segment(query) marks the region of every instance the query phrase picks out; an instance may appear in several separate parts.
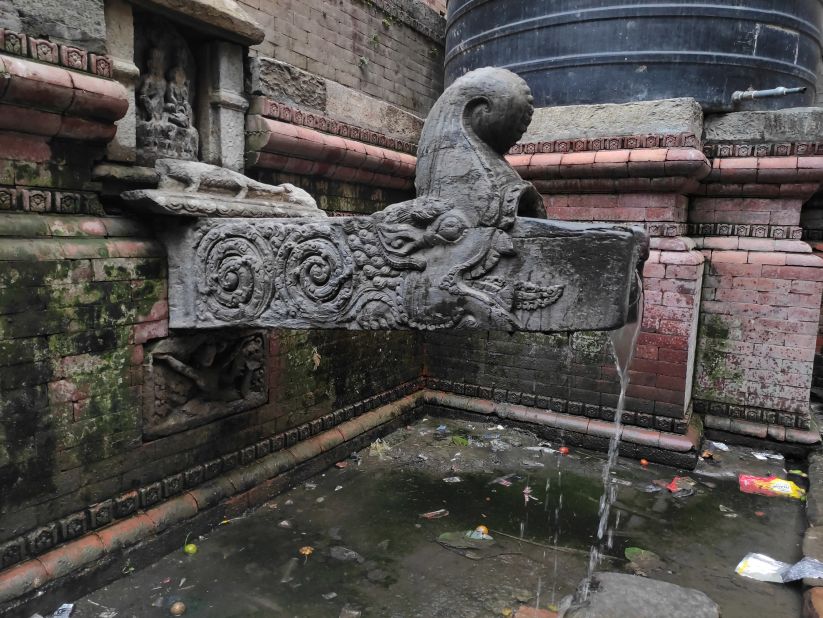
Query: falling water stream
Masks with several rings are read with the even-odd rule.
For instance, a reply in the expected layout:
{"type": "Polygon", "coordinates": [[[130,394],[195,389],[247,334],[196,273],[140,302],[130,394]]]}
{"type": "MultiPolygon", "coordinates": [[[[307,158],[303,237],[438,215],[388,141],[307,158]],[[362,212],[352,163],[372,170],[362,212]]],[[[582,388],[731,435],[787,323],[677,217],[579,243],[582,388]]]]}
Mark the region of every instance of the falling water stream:
{"type": "MultiPolygon", "coordinates": [[[[641,276],[637,274],[637,283],[639,292],[636,301],[635,320],[610,333],[613,351],[620,384],[620,393],[615,416],[615,430],[610,440],[607,459],[602,472],[603,491],[599,504],[599,520],[596,539],[590,550],[587,575],[580,591],[581,600],[585,601],[588,597],[592,576],[600,561],[604,551],[604,537],[607,531],[611,507],[616,497],[617,489],[611,478],[612,469],[617,460],[622,429],[622,418],[625,407],[626,392],[629,381],[629,371],[636,345],[637,339],[642,323],[644,298],[641,276]]],[[[611,533],[609,533],[609,545],[611,538],[611,533]]]]}

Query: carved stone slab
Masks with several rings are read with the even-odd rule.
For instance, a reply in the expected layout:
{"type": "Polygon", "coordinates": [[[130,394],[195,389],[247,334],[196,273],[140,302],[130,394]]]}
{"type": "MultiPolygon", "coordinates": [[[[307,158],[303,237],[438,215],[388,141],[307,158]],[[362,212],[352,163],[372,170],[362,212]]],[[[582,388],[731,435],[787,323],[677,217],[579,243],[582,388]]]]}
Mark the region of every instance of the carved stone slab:
{"type": "MultiPolygon", "coordinates": [[[[170,325],[174,328],[210,328],[230,325],[290,328],[411,329],[474,328],[512,330],[549,331],[616,328],[626,321],[630,297],[643,245],[642,233],[626,228],[519,219],[507,233],[495,228],[464,229],[456,240],[447,240],[432,231],[431,246],[414,252],[404,250],[418,239],[401,236],[397,229],[374,216],[311,220],[241,219],[201,220],[166,231],[170,276],[170,325]]],[[[439,233],[455,234],[447,221],[439,233]]]]}
{"type": "Polygon", "coordinates": [[[148,352],[144,366],[143,419],[143,434],[145,439],[153,439],[205,424],[223,417],[260,406],[268,401],[267,373],[267,337],[265,332],[228,330],[224,332],[199,333],[173,336],[154,345],[148,352]]]}
{"type": "Polygon", "coordinates": [[[228,325],[287,328],[406,329],[479,329],[543,331],[614,329],[626,323],[632,300],[637,298],[638,270],[648,254],[648,238],[642,231],[622,226],[577,224],[546,221],[541,194],[513,170],[503,156],[527,128],[534,108],[526,82],[507,70],[487,68],[467,73],[444,92],[426,119],[418,151],[415,199],[395,204],[372,216],[325,219],[184,219],[163,227],[170,269],[170,326],[177,328],[213,328],[228,325]]]}

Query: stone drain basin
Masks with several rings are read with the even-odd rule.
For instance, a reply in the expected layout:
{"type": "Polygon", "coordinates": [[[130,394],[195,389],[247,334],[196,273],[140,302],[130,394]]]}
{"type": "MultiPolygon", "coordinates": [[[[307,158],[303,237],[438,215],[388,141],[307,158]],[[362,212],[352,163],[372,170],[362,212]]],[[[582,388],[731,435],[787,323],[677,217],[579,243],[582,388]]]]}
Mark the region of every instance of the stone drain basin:
{"type": "MultiPolygon", "coordinates": [[[[189,539],[199,546],[196,555],[186,555],[181,548],[144,569],[128,573],[119,580],[76,601],[75,617],[130,616],[168,616],[171,604],[182,600],[190,616],[415,617],[544,616],[585,577],[589,548],[595,536],[604,454],[574,449],[565,454],[532,448],[544,443],[527,431],[472,421],[423,417],[255,510],[224,523],[204,537],[189,539]],[[485,524],[495,540],[493,547],[467,555],[436,542],[443,532],[471,529],[485,524]],[[419,515],[442,509],[449,515],[431,520],[419,515]],[[525,609],[538,606],[545,613],[527,614],[525,609]],[[527,500],[523,491],[528,485],[532,498],[527,500]],[[461,482],[443,481],[458,476],[461,482]]],[[[618,493],[612,513],[619,521],[601,570],[635,573],[701,590],[719,605],[724,618],[760,615],[800,615],[801,586],[763,583],[736,576],[733,569],[746,552],[757,551],[790,562],[798,559],[805,520],[800,502],[740,493],[735,476],[740,470],[759,475],[782,471],[783,460],[757,460],[747,448],[731,446],[728,452],[716,451],[717,463],[701,462],[690,476],[697,481],[693,495],[677,498],[665,490],[649,493],[653,479],[672,479],[676,469],[621,459],[614,471],[618,493]],[[652,550],[661,559],[643,564],[630,563],[624,556],[627,546],[652,550]]]]}

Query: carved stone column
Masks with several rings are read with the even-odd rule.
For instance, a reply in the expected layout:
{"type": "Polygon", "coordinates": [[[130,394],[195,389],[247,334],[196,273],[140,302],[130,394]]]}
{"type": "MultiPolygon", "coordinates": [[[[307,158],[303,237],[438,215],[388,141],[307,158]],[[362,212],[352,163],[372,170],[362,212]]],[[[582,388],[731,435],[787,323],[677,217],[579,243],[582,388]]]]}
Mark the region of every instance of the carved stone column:
{"type": "Polygon", "coordinates": [[[249,105],[243,94],[243,47],[223,40],[206,44],[200,69],[199,83],[200,87],[197,102],[198,125],[201,129],[201,159],[205,162],[237,171],[242,171],[244,162],[244,133],[245,112],[249,105]]]}

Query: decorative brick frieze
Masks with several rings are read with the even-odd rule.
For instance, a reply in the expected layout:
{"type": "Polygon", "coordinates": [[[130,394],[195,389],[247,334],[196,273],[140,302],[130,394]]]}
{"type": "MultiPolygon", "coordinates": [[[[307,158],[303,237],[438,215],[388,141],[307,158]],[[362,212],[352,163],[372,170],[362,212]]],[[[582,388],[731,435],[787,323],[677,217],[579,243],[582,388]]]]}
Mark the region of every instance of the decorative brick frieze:
{"type": "Polygon", "coordinates": [[[702,149],[705,155],[710,158],[721,157],[762,157],[806,156],[823,155],[823,143],[799,142],[795,143],[773,143],[751,144],[705,144],[702,149]]]}
{"type": "Polygon", "coordinates": [[[593,138],[584,138],[569,140],[560,140],[518,143],[509,150],[509,154],[564,153],[609,150],[627,150],[651,148],[701,148],[698,137],[691,133],[680,133],[678,134],[654,134],[627,136],[617,136],[593,138]]]}
{"type": "MultiPolygon", "coordinates": [[[[733,236],[742,237],[799,240],[811,231],[798,226],[771,225],[761,224],[707,223],[689,223],[687,233],[691,236],[733,236]]],[[[823,230],[821,235],[823,239],[823,230]]]]}
{"type": "Polygon", "coordinates": [[[693,402],[693,409],[696,414],[709,414],[716,417],[745,420],[749,422],[806,430],[811,429],[811,418],[810,413],[795,413],[767,408],[714,401],[695,398],[693,402]]]}
{"type": "Polygon", "coordinates": [[[42,213],[81,214],[102,215],[103,211],[98,194],[94,193],[53,191],[39,188],[35,189],[17,188],[0,186],[0,211],[16,211],[42,213]]]}
{"type": "Polygon", "coordinates": [[[178,473],[117,496],[89,506],[84,510],[67,516],[0,544],[0,570],[49,550],[57,545],[81,536],[88,530],[95,530],[136,513],[138,509],[146,509],[164,502],[221,474],[241,466],[247,466],[259,459],[305,440],[310,439],[354,417],[356,408],[358,415],[368,412],[388,403],[392,403],[423,389],[423,380],[415,380],[403,384],[357,403],[335,411],[296,427],[255,442],[215,459],[192,466],[178,473]]]}
{"type": "Polygon", "coordinates": [[[94,74],[100,77],[111,78],[112,74],[113,62],[111,57],[106,55],[91,54],[86,50],[76,46],[55,43],[46,39],[32,37],[6,29],[0,28],[0,54],[6,53],[30,58],[35,61],[53,64],[59,64],[66,68],[94,74]]]}
{"type": "Polygon", "coordinates": [[[417,144],[394,138],[367,128],[350,124],[319,114],[305,111],[274,100],[262,97],[257,97],[250,110],[258,110],[261,116],[287,123],[307,127],[307,128],[356,141],[411,154],[415,154],[417,150],[417,144]]]}
{"type": "Polygon", "coordinates": [[[55,64],[59,62],[58,45],[47,40],[28,37],[29,49],[29,56],[34,60],[55,64]]]}

